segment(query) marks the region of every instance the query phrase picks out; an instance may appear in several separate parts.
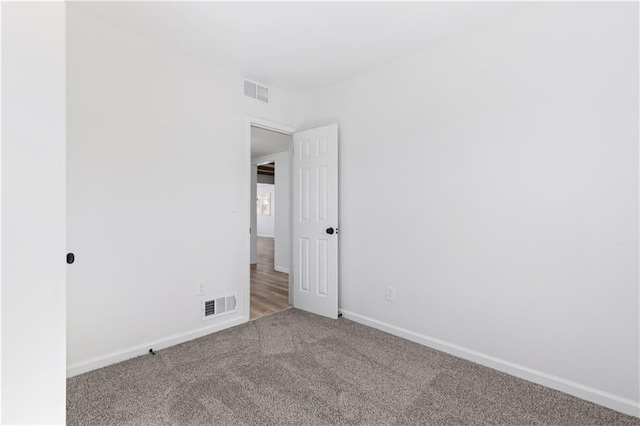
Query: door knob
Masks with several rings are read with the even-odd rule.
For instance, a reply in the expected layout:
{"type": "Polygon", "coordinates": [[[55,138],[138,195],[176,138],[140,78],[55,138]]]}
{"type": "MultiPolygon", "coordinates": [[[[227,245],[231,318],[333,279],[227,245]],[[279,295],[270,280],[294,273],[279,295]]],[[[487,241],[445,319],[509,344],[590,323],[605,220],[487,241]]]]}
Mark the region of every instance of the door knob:
{"type": "Polygon", "coordinates": [[[334,228],[330,228],[332,227],[326,229],[326,233],[330,235],[334,234],[335,230],[334,232],[334,228]]]}

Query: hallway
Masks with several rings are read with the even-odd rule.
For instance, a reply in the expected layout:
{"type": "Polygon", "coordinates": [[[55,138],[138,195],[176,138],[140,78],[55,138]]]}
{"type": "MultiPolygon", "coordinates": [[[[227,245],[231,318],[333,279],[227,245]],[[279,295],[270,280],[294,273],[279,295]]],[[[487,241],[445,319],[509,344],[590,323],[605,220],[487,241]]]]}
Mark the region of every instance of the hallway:
{"type": "Polygon", "coordinates": [[[251,285],[250,318],[252,320],[289,308],[290,306],[288,302],[289,296],[288,286],[289,274],[278,272],[274,270],[274,238],[258,237],[257,264],[250,266],[251,270],[251,285]]]}

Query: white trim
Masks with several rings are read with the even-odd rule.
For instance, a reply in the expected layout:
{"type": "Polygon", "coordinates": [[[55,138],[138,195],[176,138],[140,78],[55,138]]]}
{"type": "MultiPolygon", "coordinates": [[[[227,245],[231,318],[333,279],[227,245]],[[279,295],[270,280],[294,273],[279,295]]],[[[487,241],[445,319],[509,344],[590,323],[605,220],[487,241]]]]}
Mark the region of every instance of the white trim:
{"type": "MultiPolygon", "coordinates": [[[[638,318],[639,324],[639,337],[638,341],[639,347],[639,354],[640,352],[640,317],[638,318]]],[[[640,308],[640,291],[638,293],[638,303],[635,307],[640,308]]],[[[635,117],[639,119],[638,122],[638,130],[640,131],[640,112],[637,117],[635,117]]],[[[640,367],[639,369],[638,381],[639,387],[640,385],[640,367]]],[[[638,93],[635,94],[639,96],[640,96],[640,87],[638,87],[638,93]]],[[[638,15],[636,18],[640,17],[640,7],[638,11],[638,15]]],[[[640,365],[640,356],[637,361],[640,365]]],[[[639,289],[640,290],[640,280],[638,283],[639,289]]],[[[636,236],[640,237],[640,234],[636,236]]],[[[640,36],[639,34],[639,38],[640,40],[640,36]]],[[[640,262],[639,265],[640,267],[640,262]]]]}
{"type": "MultiPolygon", "coordinates": [[[[288,135],[291,135],[298,130],[294,127],[271,121],[253,116],[247,116],[247,125],[257,127],[264,129],[269,130],[288,135]]],[[[250,146],[250,138],[249,140],[249,148],[250,146]]]]}
{"type": "Polygon", "coordinates": [[[274,239],[274,235],[258,234],[257,236],[261,238],[269,238],[274,239]]]}
{"type": "Polygon", "coordinates": [[[148,354],[150,349],[159,350],[201,337],[216,332],[245,323],[245,316],[238,314],[214,325],[210,325],[143,344],[132,347],[68,366],[67,369],[67,378],[72,377],[93,370],[130,359],[138,356],[148,354]]]}
{"type": "MultiPolygon", "coordinates": [[[[2,304],[2,270],[2,244],[0,244],[0,307],[2,304]]],[[[2,189],[3,185],[0,185],[0,225],[2,222],[2,189]]],[[[0,424],[2,421],[2,400],[3,402],[2,393],[2,387],[0,384],[0,424]]],[[[0,53],[0,93],[2,93],[2,56],[0,53]]],[[[0,335],[0,366],[2,366],[2,339],[0,335]]],[[[0,176],[2,176],[2,149],[0,148],[0,176]]],[[[2,102],[0,102],[0,128],[2,128],[2,102]]],[[[5,240],[2,239],[2,226],[0,226],[0,242],[5,240]]],[[[0,22],[2,22],[2,8],[0,4],[0,22]]],[[[0,147],[2,147],[2,132],[0,132],[0,147]]],[[[2,315],[0,315],[0,330],[2,330],[2,315]]],[[[2,45],[2,32],[0,31],[0,47],[2,45]]],[[[66,330],[65,332],[65,338],[66,336],[66,330]]],[[[66,100],[66,93],[65,98],[66,100]]]]}
{"type": "Polygon", "coordinates": [[[274,266],[274,269],[275,271],[284,273],[289,274],[290,272],[289,268],[286,268],[278,266],[274,266]]]}
{"type": "Polygon", "coordinates": [[[504,360],[467,348],[442,340],[414,332],[358,314],[340,309],[344,318],[354,321],[414,342],[494,369],[538,384],[564,392],[585,400],[595,403],[632,416],[640,417],[640,403],[635,401],[556,376],[539,371],[504,360]]]}
{"type": "MultiPolygon", "coordinates": [[[[244,220],[244,229],[247,231],[251,228],[251,211],[252,205],[256,202],[247,194],[251,194],[251,168],[254,163],[251,158],[251,128],[252,126],[285,134],[290,135],[296,132],[296,128],[267,120],[253,116],[247,115],[245,122],[245,182],[243,196],[245,201],[244,220]]],[[[251,264],[251,235],[248,231],[246,236],[244,240],[245,248],[245,252],[243,261],[244,283],[244,315],[245,321],[250,321],[250,268],[245,266],[251,264]]],[[[292,284],[290,275],[289,286],[290,300],[291,302],[291,288],[292,284]]]]}

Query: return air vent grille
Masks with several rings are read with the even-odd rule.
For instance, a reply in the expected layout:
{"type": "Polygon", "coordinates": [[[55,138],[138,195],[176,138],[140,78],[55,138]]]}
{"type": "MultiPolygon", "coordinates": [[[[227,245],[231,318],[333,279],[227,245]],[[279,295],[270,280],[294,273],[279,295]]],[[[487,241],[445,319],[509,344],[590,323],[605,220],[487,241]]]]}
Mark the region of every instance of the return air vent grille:
{"type": "Polygon", "coordinates": [[[235,296],[228,296],[226,299],[226,309],[229,311],[234,311],[236,308],[236,300],[235,296]]]}
{"type": "Polygon", "coordinates": [[[202,302],[202,319],[204,320],[219,316],[227,313],[231,313],[236,311],[237,302],[235,294],[230,296],[222,297],[214,298],[216,299],[204,300],[202,302]]]}
{"type": "Polygon", "coordinates": [[[269,102],[269,89],[254,82],[248,80],[244,80],[244,95],[251,98],[267,103],[269,102]]]}
{"type": "Polygon", "coordinates": [[[210,316],[215,315],[216,312],[215,307],[215,300],[211,300],[209,301],[205,301],[205,311],[204,315],[206,316],[210,316]]]}
{"type": "Polygon", "coordinates": [[[216,308],[217,313],[221,314],[225,312],[226,312],[226,298],[222,297],[224,298],[219,298],[215,300],[216,308]]]}

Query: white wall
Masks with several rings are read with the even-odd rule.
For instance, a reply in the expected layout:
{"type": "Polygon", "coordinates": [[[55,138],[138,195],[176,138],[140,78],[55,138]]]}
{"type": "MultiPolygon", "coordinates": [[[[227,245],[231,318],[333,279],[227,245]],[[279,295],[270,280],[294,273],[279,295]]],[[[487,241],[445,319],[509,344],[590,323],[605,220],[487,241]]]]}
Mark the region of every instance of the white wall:
{"type": "Polygon", "coordinates": [[[291,208],[290,203],[291,190],[290,181],[291,168],[289,151],[277,153],[255,159],[254,163],[275,162],[275,189],[274,189],[275,201],[272,206],[279,212],[275,215],[274,232],[275,239],[274,244],[274,269],[280,272],[289,273],[290,269],[291,226],[290,217],[291,208]]]}
{"type": "Polygon", "coordinates": [[[242,96],[242,80],[203,61],[80,14],[69,3],[67,35],[68,43],[68,242],[77,259],[68,279],[68,362],[70,375],[148,351],[149,347],[158,348],[244,321],[245,282],[249,272],[244,255],[247,242],[249,203],[246,184],[250,160],[246,144],[246,114],[296,126],[302,105],[299,99],[273,88],[268,105],[242,96]],[[204,280],[208,297],[237,293],[239,315],[202,323],[200,315],[200,297],[195,295],[198,280],[204,280]]]}
{"type": "Polygon", "coordinates": [[[276,199],[274,205],[278,213],[275,218],[275,234],[276,238],[274,244],[274,269],[280,272],[289,273],[290,267],[290,249],[291,245],[290,196],[290,153],[287,151],[272,155],[273,159],[276,165],[275,178],[275,191],[276,199]]]}
{"type": "Polygon", "coordinates": [[[275,184],[275,181],[274,176],[259,174],[257,177],[257,183],[268,184],[275,184]]]}
{"type": "Polygon", "coordinates": [[[257,215],[256,208],[252,207],[256,205],[257,189],[257,181],[258,177],[257,172],[257,165],[253,164],[251,166],[251,177],[250,186],[251,186],[249,206],[251,212],[250,219],[251,234],[250,237],[250,264],[257,264],[257,215]]]}
{"type": "Polygon", "coordinates": [[[448,350],[637,415],[639,395],[638,108],[638,5],[633,3],[541,3],[452,37],[419,54],[306,97],[304,129],[338,121],[341,133],[340,242],[340,305],[345,315],[448,350]],[[385,302],[386,285],[396,287],[396,303],[385,302]]]}
{"type": "Polygon", "coordinates": [[[275,235],[275,222],[276,212],[275,199],[276,201],[275,192],[275,185],[271,184],[257,184],[257,196],[262,196],[270,194],[271,200],[271,215],[259,214],[257,216],[257,236],[262,237],[268,237],[273,238],[275,235]]]}
{"type": "Polygon", "coordinates": [[[78,255],[69,280],[69,361],[71,373],[148,350],[146,344],[201,333],[196,281],[204,278],[210,295],[233,291],[243,297],[245,216],[233,206],[246,200],[245,113],[303,128],[338,122],[341,130],[341,306],[344,311],[456,345],[577,386],[626,408],[638,402],[638,81],[637,4],[544,4],[458,35],[415,56],[308,97],[305,126],[300,126],[298,100],[274,89],[269,106],[240,97],[240,79],[189,56],[73,12],[68,13],[68,133],[69,248],[78,255]],[[396,286],[396,303],[384,302],[384,285],[396,286]]]}
{"type": "Polygon", "coordinates": [[[2,424],[65,424],[65,314],[66,308],[65,215],[65,6],[62,2],[2,2],[2,166],[1,188],[2,194],[2,306],[2,360],[0,376],[2,380],[2,424]]]}

